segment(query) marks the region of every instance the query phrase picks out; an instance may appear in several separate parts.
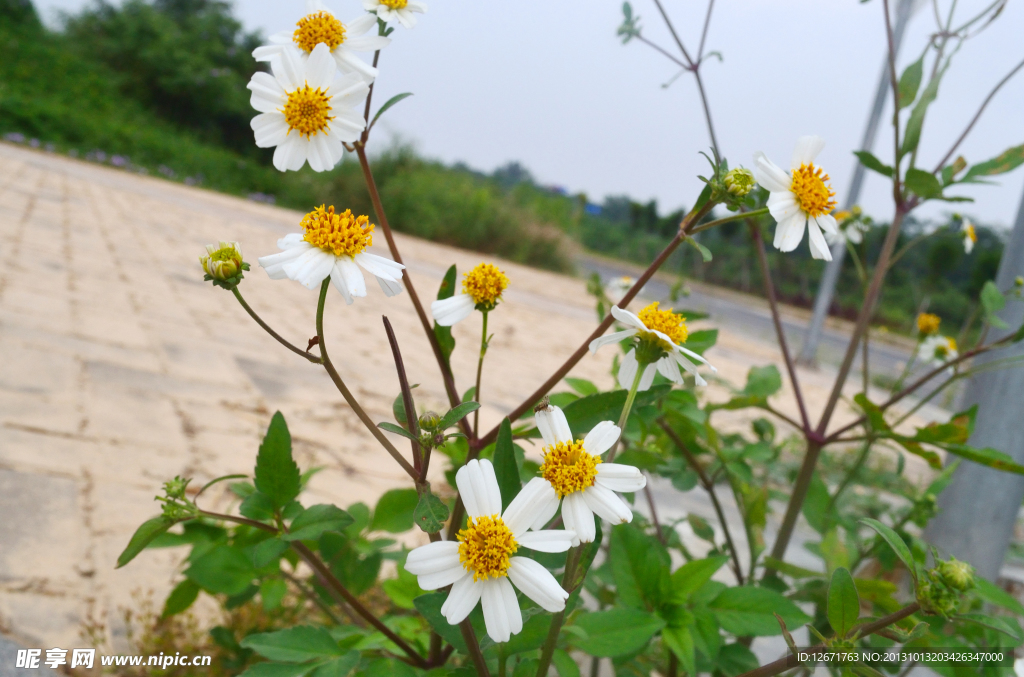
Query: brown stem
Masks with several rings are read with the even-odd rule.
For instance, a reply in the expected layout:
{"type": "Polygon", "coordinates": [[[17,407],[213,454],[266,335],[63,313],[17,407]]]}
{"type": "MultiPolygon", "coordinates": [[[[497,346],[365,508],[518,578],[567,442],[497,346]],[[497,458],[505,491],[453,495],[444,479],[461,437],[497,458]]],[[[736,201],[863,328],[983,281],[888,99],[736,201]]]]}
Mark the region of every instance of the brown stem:
{"type": "Polygon", "coordinates": [[[664,546],[667,542],[662,527],[658,518],[655,504],[650,487],[649,481],[646,481],[644,488],[645,495],[651,515],[652,521],[656,529],[658,539],[664,546]]]}
{"type": "Polygon", "coordinates": [[[441,654],[443,642],[441,636],[434,631],[431,631],[430,638],[429,656],[428,661],[433,666],[437,666],[442,665],[441,660],[441,654]]]}
{"type": "Polygon", "coordinates": [[[468,618],[460,622],[460,629],[471,658],[477,670],[478,677],[491,677],[485,660],[480,649],[474,630],[468,618]]]}
{"type": "Polygon", "coordinates": [[[356,612],[390,640],[407,655],[418,667],[425,668],[429,667],[427,661],[414,649],[376,617],[337,579],[326,565],[307,547],[299,541],[294,541],[289,544],[314,571],[325,586],[339,594],[356,612]]]}
{"type": "Polygon", "coordinates": [[[257,324],[282,345],[291,351],[313,363],[320,364],[322,359],[305,351],[292,344],[281,336],[275,331],[250,307],[235,286],[232,291],[236,299],[257,324]]]}
{"type": "MultiPolygon", "coordinates": [[[[397,339],[391,324],[386,316],[382,316],[383,321],[393,355],[399,380],[407,424],[406,427],[413,436],[419,436],[418,423],[415,406],[397,339]]],[[[420,444],[414,440],[410,440],[414,462],[414,468],[421,477],[425,476],[423,453],[420,444]]]]}
{"type": "Polygon", "coordinates": [[[663,417],[656,421],[669,438],[681,452],[690,467],[697,473],[702,486],[710,498],[721,526],[731,555],[733,571],[739,585],[744,585],[744,577],[738,553],[731,535],[729,527],[715,489],[714,482],[708,475],[684,442],[668,424],[663,417]]]}
{"type": "MultiPolygon", "coordinates": [[[[329,617],[335,625],[342,625],[343,621],[330,608],[314,591],[310,589],[299,579],[288,572],[281,569],[281,576],[291,583],[307,598],[329,617]]],[[[361,619],[353,614],[347,605],[339,604],[345,613],[354,624],[359,625],[363,623],[361,619]]]]}
{"type": "MultiPolygon", "coordinates": [[[[510,422],[514,422],[533,407],[536,403],[564,378],[567,373],[579,362],[588,351],[591,341],[601,336],[614,322],[614,318],[609,314],[592,333],[555,373],[508,415],[510,422]]],[[[715,206],[709,202],[699,209],[695,208],[684,218],[680,225],[680,231],[637,280],[618,304],[618,308],[626,308],[647,282],[689,234],[691,228],[715,206]]],[[[471,457],[496,439],[498,431],[497,426],[470,445],[471,457]]]]}
{"type": "MultiPolygon", "coordinates": [[[[461,404],[449,363],[444,357],[430,320],[427,316],[413,284],[407,267],[403,271],[403,280],[418,317],[430,343],[441,372],[451,408],[461,404]]],[[[364,144],[356,144],[356,151],[376,215],[383,231],[391,253],[396,262],[402,265],[403,261],[396,244],[381,201],[380,195],[367,158],[364,144]]],[[[460,425],[464,433],[473,441],[474,435],[464,418],[460,425]]]]}
{"type": "Polygon", "coordinates": [[[272,533],[279,534],[279,529],[270,525],[257,521],[242,517],[238,517],[231,515],[216,513],[200,509],[200,514],[207,517],[231,522],[248,526],[272,533]]]}
{"type": "Polygon", "coordinates": [[[790,353],[781,320],[776,293],[771,275],[763,238],[760,228],[756,221],[750,220],[748,223],[755,246],[766,295],[768,299],[772,315],[773,322],[785,365],[791,381],[803,424],[800,428],[805,432],[810,430],[810,423],[801,389],[798,381],[794,362],[790,353]]]}
{"type": "Polygon", "coordinates": [[[704,49],[714,4],[714,0],[709,0],[701,37],[697,53],[698,65],[703,61],[704,49]]]}
{"type": "MultiPolygon", "coordinates": [[[[565,618],[565,609],[553,615],[547,636],[542,648],[542,652],[540,657],[536,677],[546,677],[551,663],[559,634],[565,618]]],[[[585,543],[569,549],[563,574],[562,587],[571,594],[576,588],[578,568],[585,543]]]]}
{"type": "Polygon", "coordinates": [[[779,411],[770,405],[765,404],[764,407],[765,410],[787,423],[798,430],[803,430],[803,426],[795,420],[779,411]]]}
{"type": "MultiPolygon", "coordinates": [[[[822,447],[820,443],[808,439],[806,453],[802,465],[795,482],[789,503],[770,556],[776,560],[782,561],[793,532],[812,479],[814,470],[822,447]]],[[[767,565],[765,571],[766,575],[775,570],[767,565]]]]}
{"type": "MultiPolygon", "coordinates": [[[[910,616],[920,610],[920,605],[915,602],[900,610],[871,623],[859,627],[859,636],[865,637],[874,633],[910,616]]],[[[743,673],[738,677],[772,677],[799,665],[796,656],[790,653],[786,657],[764,665],[754,670],[743,673]]],[[[819,651],[825,649],[825,645],[821,644],[810,648],[808,652],[819,651]]]]}

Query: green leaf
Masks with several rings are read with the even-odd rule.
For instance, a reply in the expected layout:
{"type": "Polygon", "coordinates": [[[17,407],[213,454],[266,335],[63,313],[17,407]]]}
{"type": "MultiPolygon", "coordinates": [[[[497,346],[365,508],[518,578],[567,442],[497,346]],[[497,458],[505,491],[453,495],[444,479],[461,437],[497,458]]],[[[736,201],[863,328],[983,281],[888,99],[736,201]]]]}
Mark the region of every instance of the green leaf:
{"type": "Polygon", "coordinates": [[[727,631],[737,636],[769,636],[781,634],[781,629],[775,617],[776,612],[791,627],[797,627],[812,620],[791,601],[777,592],[764,588],[746,586],[742,587],[725,588],[707,607],[712,610],[721,626],[727,631]]]}
{"type": "Polygon", "coordinates": [[[992,616],[976,613],[960,614],[954,617],[958,620],[964,620],[996,631],[1006,635],[1012,638],[1018,642],[1024,641],[1024,635],[1018,625],[1007,618],[992,616]]]}
{"type": "Polygon", "coordinates": [[[374,116],[370,124],[371,128],[380,116],[393,106],[403,100],[413,95],[411,92],[404,92],[396,95],[390,98],[377,112],[374,116]]]}
{"type": "Polygon", "coordinates": [[[588,380],[579,378],[568,377],[564,379],[569,386],[581,396],[597,395],[600,391],[595,384],[588,380]]]}
{"type": "Polygon", "coordinates": [[[244,638],[240,643],[242,647],[251,649],[269,660],[299,663],[315,659],[340,656],[344,654],[328,631],[322,628],[309,626],[298,626],[274,632],[251,634],[244,638]]]}
{"type": "MultiPolygon", "coordinates": [[[[617,421],[625,402],[627,390],[617,390],[577,399],[564,407],[563,410],[572,432],[582,437],[601,421],[617,421]]],[[[664,397],[671,389],[671,385],[656,385],[646,391],[637,393],[634,403],[634,410],[650,405],[664,397]]],[[[535,428],[524,436],[530,438],[540,438],[539,430],[535,428]]]]}
{"type": "Polygon", "coordinates": [[[323,664],[312,673],[310,677],[347,677],[358,664],[360,659],[360,652],[352,650],[343,656],[323,664]]]}
{"type": "Polygon", "coordinates": [[[700,243],[693,237],[687,237],[685,241],[699,251],[702,257],[703,262],[706,263],[711,262],[713,258],[712,252],[706,247],[700,243]]]}
{"type": "MultiPolygon", "coordinates": [[[[403,427],[389,422],[378,423],[378,427],[385,431],[393,433],[418,442],[419,438],[403,427]]],[[[404,402],[402,408],[403,419],[405,418],[404,413],[404,402]]]]}
{"type": "Polygon", "coordinates": [[[261,521],[270,520],[274,517],[274,505],[272,500],[265,494],[258,491],[254,491],[243,500],[239,507],[239,512],[245,517],[252,519],[261,521]]]}
{"type": "Polygon", "coordinates": [[[1017,167],[1024,163],[1024,143],[1022,145],[1010,148],[995,158],[975,165],[970,168],[965,175],[962,181],[967,181],[979,176],[989,176],[1001,174],[1011,171],[1017,167]]]}
{"type": "Polygon", "coordinates": [[[459,627],[450,625],[440,611],[449,593],[441,592],[434,592],[418,596],[414,601],[415,608],[440,636],[462,654],[466,655],[467,649],[459,627]]]}
{"type": "Polygon", "coordinates": [[[507,656],[538,649],[543,645],[550,628],[551,614],[537,613],[526,620],[520,633],[513,635],[503,648],[507,656]]]}
{"type": "Polygon", "coordinates": [[[580,672],[579,667],[575,660],[565,651],[560,649],[556,649],[552,658],[552,662],[558,673],[559,677],[580,677],[580,672]]]}
{"type": "Polygon", "coordinates": [[[196,600],[200,591],[199,585],[186,578],[179,583],[170,593],[165,603],[161,618],[164,619],[187,610],[196,600]]]}
{"type": "Polygon", "coordinates": [[[1024,605],[1013,595],[1009,593],[1001,587],[979,576],[975,576],[975,593],[983,600],[1002,607],[1011,611],[1019,616],[1024,616],[1024,605]]]}
{"type": "Polygon", "coordinates": [[[923,63],[924,55],[922,57],[907,67],[902,74],[899,80],[898,89],[899,95],[898,108],[902,109],[912,104],[916,98],[923,74],[923,63]]]}
{"type": "Polygon", "coordinates": [[[635,574],[631,565],[629,554],[629,545],[624,538],[628,529],[612,529],[609,547],[609,565],[618,596],[618,602],[625,606],[635,608],[643,608],[643,597],[635,574]]]}
{"type": "Polygon", "coordinates": [[[440,430],[446,429],[456,424],[469,414],[481,407],[480,403],[475,401],[468,401],[460,404],[446,413],[442,418],[439,425],[440,430]]]}
{"type": "Polygon", "coordinates": [[[662,630],[662,640],[677,657],[688,675],[697,675],[696,667],[694,639],[689,628],[685,627],[667,627],[662,630]]]}
{"type": "Polygon", "coordinates": [[[161,516],[146,521],[136,530],[123,552],[119,555],[116,568],[121,568],[133,559],[155,539],[166,532],[178,522],[167,517],[161,516]]]}
{"type": "Polygon", "coordinates": [[[413,526],[415,509],[419,501],[419,497],[415,489],[397,489],[386,492],[380,499],[375,509],[370,527],[371,531],[387,531],[393,533],[400,533],[410,530],[413,526]]]}
{"type": "MultiPolygon", "coordinates": [[[[442,326],[435,323],[433,329],[434,333],[446,362],[449,360],[456,344],[455,340],[452,334],[451,327],[442,326]]],[[[457,282],[457,268],[453,264],[447,271],[440,286],[437,296],[438,300],[448,299],[454,295],[457,282]]]]}
{"type": "Polygon", "coordinates": [[[518,465],[516,461],[510,422],[508,418],[504,418],[500,425],[494,452],[493,463],[495,473],[501,493],[503,511],[519,493],[522,487],[518,465]]]}
{"type": "Polygon", "coordinates": [[[860,604],[858,593],[852,576],[846,568],[840,567],[833,572],[827,595],[827,616],[830,624],[838,637],[845,638],[859,618],[860,604]]]}
{"type": "Polygon", "coordinates": [[[893,530],[889,527],[876,520],[868,518],[864,518],[859,521],[877,532],[901,560],[911,573],[916,582],[918,577],[917,566],[909,548],[900,536],[893,530]]]}
{"type": "Polygon", "coordinates": [[[431,493],[428,486],[419,497],[413,513],[413,520],[417,527],[426,533],[436,533],[441,530],[449,516],[449,510],[446,504],[439,498],[431,493]]]}
{"type": "Polygon", "coordinates": [[[904,133],[904,142],[901,149],[901,156],[911,153],[918,147],[926,113],[929,106],[937,97],[939,85],[948,65],[948,60],[947,65],[937,72],[925,88],[909,116],[904,133]]]}
{"type": "Polygon", "coordinates": [[[264,610],[268,611],[272,611],[279,608],[288,590],[286,581],[281,578],[271,578],[261,581],[259,588],[259,593],[261,597],[264,610]]]}
{"type": "Polygon", "coordinates": [[[688,337],[685,343],[685,348],[699,355],[703,355],[705,351],[714,346],[717,342],[719,332],[718,329],[707,329],[692,332],[688,337]]]}
{"type": "Polygon", "coordinates": [[[614,657],[632,654],[644,648],[655,634],[665,626],[665,621],[659,617],[638,609],[617,608],[606,611],[583,613],[577,617],[573,626],[584,631],[585,638],[572,638],[572,643],[580,649],[593,656],[614,657]]]}
{"type": "Polygon", "coordinates": [[[938,178],[926,171],[915,168],[911,168],[906,172],[905,181],[906,186],[917,195],[926,200],[939,197],[942,193],[942,186],[938,178]]]}
{"type": "Polygon", "coordinates": [[[749,648],[739,643],[735,643],[723,646],[715,663],[725,677],[733,677],[756,669],[760,663],[757,658],[749,648]]]}
{"type": "Polygon", "coordinates": [[[811,527],[816,531],[823,534],[828,528],[831,522],[830,515],[826,509],[831,501],[831,497],[827,485],[821,477],[820,473],[814,472],[801,511],[811,527]]]}
{"type": "Polygon", "coordinates": [[[290,524],[290,532],[281,536],[282,541],[314,540],[319,539],[322,534],[329,531],[340,532],[353,523],[353,519],[346,511],[329,504],[317,504],[308,508],[297,516],[290,524]]]}
{"type": "Polygon", "coordinates": [[[284,417],[280,412],[275,412],[258,453],[254,476],[256,489],[270,498],[275,508],[279,509],[286,506],[297,497],[300,491],[300,471],[292,456],[291,439],[284,417]]]}
{"type": "Polygon", "coordinates": [[[278,663],[266,662],[251,665],[240,677],[304,677],[316,666],[311,664],[278,663]]]}
{"type": "Polygon", "coordinates": [[[712,195],[712,188],[710,183],[708,183],[699,195],[694,207],[694,211],[697,211],[703,208],[709,201],[712,195]]]}
{"type": "Polygon", "coordinates": [[[746,384],[743,390],[743,394],[751,397],[762,398],[766,398],[774,394],[780,390],[782,386],[782,381],[780,373],[775,365],[769,365],[762,367],[753,367],[749,370],[746,384]]]}
{"type": "Polygon", "coordinates": [[[405,570],[403,566],[398,566],[398,578],[381,581],[381,587],[396,606],[405,609],[415,609],[415,599],[425,593],[418,584],[418,578],[405,570]]]}
{"type": "Polygon", "coordinates": [[[1004,308],[1006,304],[1006,298],[993,281],[989,280],[984,285],[980,293],[980,300],[984,310],[988,322],[994,327],[1003,329],[1008,327],[996,314],[1004,308]]]}
{"type": "Polygon", "coordinates": [[[728,556],[717,556],[688,562],[675,571],[671,576],[672,595],[670,601],[681,604],[687,601],[691,593],[703,586],[728,560],[728,556]]]}
{"type": "Polygon", "coordinates": [[[871,170],[879,173],[887,177],[891,178],[893,173],[893,168],[883,163],[875,156],[871,153],[866,151],[856,151],[854,153],[862,165],[871,170]]]}
{"type": "Polygon", "coordinates": [[[186,576],[208,592],[215,594],[237,595],[245,591],[257,575],[250,559],[239,549],[224,544],[213,547],[192,561],[188,569],[184,572],[186,576]]]}
{"type": "Polygon", "coordinates": [[[962,458],[999,470],[1024,475],[1024,467],[1014,461],[1009,455],[992,448],[977,448],[962,444],[948,444],[942,446],[946,451],[962,458]]]}

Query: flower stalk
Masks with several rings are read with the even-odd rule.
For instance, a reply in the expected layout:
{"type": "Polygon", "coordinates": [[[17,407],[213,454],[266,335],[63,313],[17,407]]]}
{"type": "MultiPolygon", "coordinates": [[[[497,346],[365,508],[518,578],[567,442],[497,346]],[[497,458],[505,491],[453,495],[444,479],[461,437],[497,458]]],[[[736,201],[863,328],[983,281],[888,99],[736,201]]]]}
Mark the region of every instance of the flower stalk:
{"type": "Polygon", "coordinates": [[[322,363],[321,358],[302,350],[285,339],[275,331],[248,305],[236,285],[231,291],[239,303],[243,308],[257,323],[262,328],[272,337],[289,350],[313,363],[318,364],[322,363]]]}
{"type": "MultiPolygon", "coordinates": [[[[482,369],[489,342],[487,333],[489,312],[486,309],[482,311],[482,325],[481,342],[478,361],[476,376],[474,395],[474,399],[482,405],[480,394],[482,375],[482,369]]],[[[474,413],[474,417],[473,430],[475,435],[479,435],[479,415],[480,411],[478,408],[474,413]]]]}

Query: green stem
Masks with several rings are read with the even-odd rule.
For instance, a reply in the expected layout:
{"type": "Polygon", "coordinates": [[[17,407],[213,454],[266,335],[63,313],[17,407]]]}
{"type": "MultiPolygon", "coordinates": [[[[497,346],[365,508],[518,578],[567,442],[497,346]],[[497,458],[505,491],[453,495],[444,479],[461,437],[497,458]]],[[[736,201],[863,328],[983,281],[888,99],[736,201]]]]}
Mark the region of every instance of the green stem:
{"type": "MultiPolygon", "coordinates": [[[[565,609],[553,615],[548,635],[542,648],[542,653],[538,664],[537,677],[546,677],[553,657],[553,653],[556,647],[559,634],[564,621],[566,611],[565,609]]],[[[562,588],[571,593],[575,588],[577,573],[584,545],[571,548],[567,554],[566,564],[563,575],[562,588]]]]}
{"type": "Polygon", "coordinates": [[[830,500],[825,512],[829,513],[838,501],[841,495],[853,481],[866,460],[873,442],[870,438],[864,442],[863,447],[854,464],[830,500]]]}
{"type": "Polygon", "coordinates": [[[505,652],[505,643],[498,644],[498,677],[507,677],[507,656],[505,652]]]}
{"type": "Polygon", "coordinates": [[[260,317],[247,303],[236,286],[232,288],[232,292],[237,300],[243,308],[268,334],[289,350],[303,357],[313,363],[321,364],[321,359],[295,346],[278,334],[265,322],[260,317]]]}
{"type": "MultiPolygon", "coordinates": [[[[323,319],[327,293],[330,286],[330,277],[322,282],[318,304],[316,319],[316,324],[321,354],[321,361],[332,380],[350,407],[356,414],[370,432],[414,481],[418,480],[418,474],[415,469],[394,446],[374,423],[349,390],[331,361],[329,357],[324,336],[323,319]]],[[[409,415],[415,415],[414,411],[409,415]]]]}
{"type": "Polygon", "coordinates": [[[632,408],[638,389],[639,384],[644,372],[649,365],[643,362],[639,362],[637,371],[627,397],[618,422],[618,426],[620,430],[620,435],[619,439],[608,452],[605,462],[609,462],[613,461],[619,445],[622,441],[625,434],[627,420],[632,408]]]}
{"type": "Polygon", "coordinates": [[[690,230],[690,235],[695,234],[734,221],[761,216],[770,213],[768,208],[759,209],[747,212],[741,212],[696,226],[690,230]]]}
{"type": "Polygon", "coordinates": [[[480,649],[478,641],[473,628],[468,618],[461,622],[459,626],[468,651],[477,671],[478,677],[491,677],[485,660],[480,649]]]}
{"type": "MultiPolygon", "coordinates": [[[[480,393],[482,374],[482,369],[488,346],[487,332],[488,320],[488,310],[481,311],[483,316],[481,341],[475,385],[474,396],[476,402],[482,405],[480,393]]],[[[473,429],[474,435],[479,436],[479,408],[474,413],[474,422],[473,429]]]]}

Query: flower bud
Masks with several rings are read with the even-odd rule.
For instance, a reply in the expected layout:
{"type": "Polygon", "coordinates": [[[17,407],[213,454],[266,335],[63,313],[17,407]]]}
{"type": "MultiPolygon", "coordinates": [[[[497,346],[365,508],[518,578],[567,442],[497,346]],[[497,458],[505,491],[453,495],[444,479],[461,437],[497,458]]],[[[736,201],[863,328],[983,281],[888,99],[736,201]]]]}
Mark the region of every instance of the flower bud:
{"type": "Polygon", "coordinates": [[[186,488],[191,479],[187,479],[177,476],[173,479],[164,483],[164,489],[166,497],[170,499],[184,499],[186,488]]]}
{"type": "Polygon", "coordinates": [[[731,194],[738,197],[746,196],[753,188],[755,184],[754,176],[750,170],[741,167],[730,170],[724,178],[724,184],[727,191],[731,194]]]}
{"type": "Polygon", "coordinates": [[[928,313],[920,313],[917,318],[917,323],[918,331],[923,335],[929,335],[937,333],[940,327],[941,319],[936,315],[928,313]]]}
{"type": "Polygon", "coordinates": [[[951,588],[962,592],[972,588],[974,584],[974,568],[969,564],[952,558],[948,561],[942,562],[938,565],[937,570],[939,576],[946,585],[951,588]]]}
{"type": "Polygon", "coordinates": [[[1017,276],[1014,282],[1016,287],[1024,287],[1024,276],[1017,276]]]}
{"type": "Polygon", "coordinates": [[[237,285],[242,278],[242,271],[249,269],[249,265],[243,261],[240,245],[236,242],[227,242],[221,241],[218,247],[214,245],[207,245],[207,255],[200,257],[200,262],[206,274],[204,279],[229,289],[237,285]]]}
{"type": "Polygon", "coordinates": [[[421,415],[418,420],[419,426],[421,429],[431,431],[435,430],[440,424],[441,418],[436,412],[428,411],[421,415]]]}

